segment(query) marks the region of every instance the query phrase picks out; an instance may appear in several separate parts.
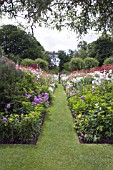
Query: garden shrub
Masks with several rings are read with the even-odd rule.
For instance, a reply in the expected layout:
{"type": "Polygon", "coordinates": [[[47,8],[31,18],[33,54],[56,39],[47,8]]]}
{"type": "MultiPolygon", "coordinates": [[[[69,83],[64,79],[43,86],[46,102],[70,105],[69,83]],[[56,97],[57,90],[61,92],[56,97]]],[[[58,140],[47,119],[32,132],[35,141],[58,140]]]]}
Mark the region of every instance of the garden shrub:
{"type": "Polygon", "coordinates": [[[110,58],[105,59],[103,65],[106,65],[113,64],[113,57],[108,57],[110,58]]]}
{"type": "Polygon", "coordinates": [[[1,112],[0,121],[0,142],[4,142],[13,143],[17,142],[18,143],[24,143],[32,141],[39,133],[40,131],[40,125],[42,122],[42,113],[43,109],[38,111],[38,109],[36,110],[35,108],[35,112],[32,112],[28,114],[20,114],[22,115],[15,114],[5,115],[2,113],[1,112]]]}
{"type": "Polygon", "coordinates": [[[108,140],[113,139],[113,100],[112,96],[113,92],[113,83],[111,83],[106,81],[101,85],[97,85],[99,86],[92,87],[92,85],[85,86],[85,87],[81,93],[80,91],[76,92],[76,95],[72,96],[68,99],[69,103],[69,105],[75,118],[75,125],[74,127],[77,132],[77,133],[79,136],[79,138],[86,142],[100,142],[104,140],[108,140]]]}
{"type": "Polygon", "coordinates": [[[21,65],[25,66],[29,66],[33,64],[34,64],[34,60],[27,58],[26,58],[21,61],[21,65]]]}
{"type": "Polygon", "coordinates": [[[84,63],[83,59],[79,58],[72,58],[70,62],[69,67],[71,71],[76,70],[80,70],[84,68],[84,63]]]}
{"type": "Polygon", "coordinates": [[[7,63],[7,58],[4,62],[3,58],[0,63],[0,116],[0,142],[7,142],[11,143],[20,142],[22,143],[31,141],[40,132],[40,126],[43,120],[42,121],[43,116],[51,102],[52,98],[48,88],[48,86],[42,86],[40,82],[41,81],[37,81],[37,76],[31,72],[23,71],[19,69],[17,69],[13,66],[10,67],[8,61],[7,63]]]}
{"type": "Polygon", "coordinates": [[[84,67],[85,69],[89,69],[94,67],[98,67],[99,63],[97,59],[89,57],[88,57],[84,59],[84,67]]]}
{"type": "Polygon", "coordinates": [[[64,68],[62,68],[66,71],[70,71],[69,66],[70,62],[66,62],[65,64],[64,62],[64,68]]]}
{"type": "Polygon", "coordinates": [[[38,59],[35,59],[35,64],[39,64],[39,65],[42,70],[46,70],[47,72],[48,68],[48,62],[40,58],[36,58],[38,59]]]}
{"type": "Polygon", "coordinates": [[[16,66],[14,62],[6,57],[2,56],[4,57],[0,56],[0,64],[4,64],[6,66],[15,68],[14,67],[16,66]]]}
{"type": "Polygon", "coordinates": [[[19,55],[15,55],[11,53],[10,53],[6,55],[7,58],[11,60],[16,64],[19,65],[20,64],[22,59],[21,59],[19,55]]]}

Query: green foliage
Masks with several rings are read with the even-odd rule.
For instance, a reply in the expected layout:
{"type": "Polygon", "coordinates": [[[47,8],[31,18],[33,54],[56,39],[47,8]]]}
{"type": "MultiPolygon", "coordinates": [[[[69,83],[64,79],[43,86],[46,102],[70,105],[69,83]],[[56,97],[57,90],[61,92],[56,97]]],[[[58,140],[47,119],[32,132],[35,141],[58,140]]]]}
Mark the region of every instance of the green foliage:
{"type": "Polygon", "coordinates": [[[4,0],[0,2],[1,8],[1,13],[3,14],[7,14],[8,13],[10,17],[14,17],[20,15],[20,14],[30,22],[31,21],[34,23],[39,23],[40,26],[43,23],[50,26],[52,23],[53,27],[55,27],[60,30],[63,28],[67,27],[76,31],[77,33],[82,34],[82,33],[86,34],[89,30],[94,28],[95,30],[103,32],[108,32],[106,31],[112,32],[112,19],[113,15],[112,6],[112,0],[105,0],[101,1],[95,0],[85,0],[81,1],[81,0],[77,1],[69,0],[71,1],[65,0],[57,0],[39,1],[33,0],[25,1],[27,0],[17,1],[19,0],[11,1],[4,0]]]}
{"type": "Polygon", "coordinates": [[[76,70],[80,70],[84,68],[84,63],[83,59],[79,58],[72,58],[69,65],[71,71],[76,70]]]}
{"type": "MultiPolygon", "coordinates": [[[[7,104],[8,103],[13,102],[13,107],[14,111],[16,108],[18,111],[21,109],[21,105],[19,101],[17,100],[19,100],[20,95],[21,93],[21,98],[20,100],[24,97],[22,96],[24,92],[22,93],[19,86],[19,82],[23,79],[21,78],[25,75],[20,71],[18,71],[16,70],[14,65],[12,65],[12,64],[9,60],[5,59],[4,61],[4,59],[0,59],[0,78],[1,76],[0,83],[0,99],[1,101],[0,106],[0,110],[3,112],[5,112],[5,108],[7,104]],[[18,101],[18,102],[17,102],[15,101],[18,101]],[[16,102],[16,104],[14,103],[16,102]],[[19,108],[20,106],[20,109],[19,108]]],[[[7,113],[7,110],[6,111],[7,113]]]]}
{"type": "Polygon", "coordinates": [[[1,58],[4,54],[4,52],[1,46],[0,47],[0,56],[1,58]]]}
{"type": "Polygon", "coordinates": [[[69,108],[67,107],[66,94],[65,94],[62,86],[60,84],[55,92],[55,97],[53,105],[49,110],[49,114],[46,115],[46,120],[43,127],[43,132],[40,138],[35,146],[23,145],[0,145],[0,170],[29,170],[30,168],[33,170],[62,170],[60,169],[67,170],[113,170],[113,163],[112,165],[113,157],[113,145],[102,144],[98,144],[88,145],[80,144],[76,135],[73,129],[73,123],[69,108]],[[53,160],[52,158],[59,158],[53,160]]]}
{"type": "Polygon", "coordinates": [[[79,138],[87,142],[98,142],[104,140],[108,140],[113,138],[113,93],[113,83],[110,83],[106,81],[101,85],[95,86],[95,88],[90,85],[84,85],[83,91],[82,92],[78,91],[76,94],[76,96],[71,96],[69,99],[68,98],[70,107],[75,118],[75,128],[79,136],[79,138]]]}
{"type": "Polygon", "coordinates": [[[65,73],[70,71],[69,66],[70,62],[66,62],[65,64],[64,62],[63,74],[65,71],[65,73]]]}
{"type": "Polygon", "coordinates": [[[88,55],[87,51],[83,49],[79,49],[78,51],[75,51],[74,55],[76,58],[80,58],[79,57],[83,59],[85,59],[88,55]]]}
{"type": "Polygon", "coordinates": [[[108,57],[110,58],[106,58],[104,61],[103,65],[106,65],[113,64],[113,57],[108,57]]]}
{"type": "Polygon", "coordinates": [[[89,69],[94,67],[98,67],[99,65],[99,63],[97,59],[89,57],[88,57],[84,59],[84,67],[85,69],[89,69]]]}
{"type": "Polygon", "coordinates": [[[23,30],[13,25],[2,25],[0,29],[0,46],[2,46],[2,50],[3,49],[6,55],[10,57],[9,55],[12,54],[15,56],[11,58],[15,61],[16,59],[17,61],[17,56],[21,59],[27,58],[36,59],[38,57],[43,57],[44,53],[44,49],[41,45],[31,34],[27,33],[23,30]]]}
{"type": "Polygon", "coordinates": [[[52,74],[58,74],[59,69],[58,66],[54,66],[53,68],[49,68],[49,72],[52,74]]]}
{"type": "Polygon", "coordinates": [[[40,130],[40,126],[42,122],[43,115],[50,103],[52,98],[48,88],[48,86],[42,86],[42,84],[41,80],[37,82],[37,77],[36,75],[29,72],[24,71],[24,72],[19,69],[15,69],[15,64],[6,58],[1,56],[0,61],[0,113],[0,142],[20,142],[22,143],[27,142],[32,140],[39,134],[40,130]]]}
{"type": "Polygon", "coordinates": [[[112,37],[111,37],[108,35],[104,35],[100,37],[95,41],[93,42],[88,45],[89,46],[88,49],[89,56],[91,56],[95,58],[99,61],[100,66],[102,65],[105,59],[111,56],[112,56],[113,52],[113,41],[112,37]]]}
{"type": "Polygon", "coordinates": [[[84,50],[86,51],[87,49],[87,42],[85,41],[80,41],[77,46],[79,49],[84,50]]]}
{"type": "Polygon", "coordinates": [[[40,58],[36,58],[38,59],[35,59],[34,63],[36,64],[40,64],[39,65],[42,70],[48,70],[48,62],[40,58]]]}
{"type": "Polygon", "coordinates": [[[62,86],[60,84],[55,92],[55,97],[53,105],[49,110],[49,114],[46,115],[46,120],[43,127],[43,131],[38,142],[35,146],[23,145],[0,145],[0,170],[31,170],[29,169],[36,170],[91,170],[113,170],[113,145],[105,144],[92,144],[88,145],[80,144],[76,135],[73,129],[73,122],[68,106],[67,108],[66,94],[65,94],[62,86]],[[51,158],[60,158],[54,160],[51,158]],[[58,110],[59,107],[59,112],[58,110]]]}
{"type": "Polygon", "coordinates": [[[0,142],[18,142],[24,143],[32,141],[36,135],[38,135],[40,131],[40,125],[42,121],[42,116],[43,108],[37,107],[37,109],[35,109],[35,112],[32,112],[28,114],[24,115],[20,115],[12,114],[3,118],[3,116],[1,113],[0,118],[0,142]]]}
{"type": "Polygon", "coordinates": [[[69,69],[67,64],[67,68],[66,69],[65,64],[69,62],[71,59],[72,58],[74,57],[74,51],[70,50],[68,50],[67,54],[65,51],[61,50],[57,51],[59,52],[52,51],[54,52],[47,52],[48,55],[50,60],[49,63],[49,67],[50,71],[54,71],[52,70],[56,69],[56,74],[58,74],[58,72],[64,72],[65,68],[67,71],[69,69]]]}
{"type": "Polygon", "coordinates": [[[60,61],[59,62],[59,72],[61,72],[64,68],[64,64],[70,61],[71,59],[71,55],[67,55],[65,51],[61,50],[59,50],[57,54],[58,57],[60,61]]]}
{"type": "Polygon", "coordinates": [[[31,66],[29,65],[34,64],[34,60],[27,58],[26,58],[21,61],[21,65],[26,66],[31,66]]]}
{"type": "Polygon", "coordinates": [[[11,60],[17,64],[20,64],[21,60],[20,56],[19,55],[15,55],[11,53],[10,53],[6,55],[5,53],[5,55],[7,58],[11,60]]]}

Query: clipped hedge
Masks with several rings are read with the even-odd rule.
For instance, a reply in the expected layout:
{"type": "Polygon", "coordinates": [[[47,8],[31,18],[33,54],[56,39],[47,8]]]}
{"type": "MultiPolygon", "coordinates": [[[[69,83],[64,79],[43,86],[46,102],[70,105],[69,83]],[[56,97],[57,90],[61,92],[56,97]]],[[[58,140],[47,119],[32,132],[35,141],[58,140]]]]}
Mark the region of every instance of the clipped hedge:
{"type": "Polygon", "coordinates": [[[21,63],[22,66],[29,66],[33,64],[34,64],[34,60],[27,58],[26,58],[22,60],[21,63]]]}
{"type": "Polygon", "coordinates": [[[97,59],[89,57],[88,57],[84,59],[84,68],[86,69],[90,69],[94,67],[98,67],[99,65],[99,63],[97,59]]]}
{"type": "Polygon", "coordinates": [[[113,64],[113,57],[108,57],[110,58],[105,59],[103,65],[106,65],[113,64]]]}
{"type": "Polygon", "coordinates": [[[69,64],[69,67],[71,71],[78,70],[80,70],[84,68],[84,62],[82,58],[72,58],[69,64]]]}
{"type": "Polygon", "coordinates": [[[47,72],[48,68],[48,62],[47,61],[40,58],[36,58],[38,59],[35,59],[35,64],[39,64],[39,65],[42,70],[46,70],[47,72]]]}

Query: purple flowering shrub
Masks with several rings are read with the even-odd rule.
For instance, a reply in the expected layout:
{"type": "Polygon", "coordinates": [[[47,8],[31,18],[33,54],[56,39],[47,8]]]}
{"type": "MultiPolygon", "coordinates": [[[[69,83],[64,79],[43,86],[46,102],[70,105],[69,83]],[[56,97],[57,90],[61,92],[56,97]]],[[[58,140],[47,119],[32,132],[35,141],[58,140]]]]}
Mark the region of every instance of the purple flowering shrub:
{"type": "Polygon", "coordinates": [[[44,93],[40,94],[38,96],[34,96],[34,98],[32,104],[35,105],[40,104],[44,104],[45,107],[48,107],[49,105],[49,100],[48,102],[49,98],[49,93],[44,93]]]}
{"type": "Polygon", "coordinates": [[[39,134],[44,115],[50,105],[52,100],[52,96],[49,91],[47,86],[42,85],[38,80],[37,82],[37,76],[34,74],[30,72],[25,72],[21,70],[19,70],[14,67],[9,67],[2,63],[0,63],[0,114],[0,143],[9,142],[9,143],[13,143],[17,142],[24,143],[30,141],[39,134]]]}

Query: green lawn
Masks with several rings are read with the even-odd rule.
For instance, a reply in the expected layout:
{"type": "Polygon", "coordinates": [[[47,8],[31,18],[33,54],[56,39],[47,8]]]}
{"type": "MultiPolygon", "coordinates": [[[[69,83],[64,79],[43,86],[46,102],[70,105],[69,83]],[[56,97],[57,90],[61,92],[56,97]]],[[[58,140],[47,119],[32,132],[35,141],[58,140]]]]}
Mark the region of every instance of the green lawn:
{"type": "Polygon", "coordinates": [[[102,144],[80,144],[74,131],[73,126],[73,120],[71,114],[67,105],[66,96],[62,86],[60,84],[55,92],[55,98],[53,104],[48,113],[44,124],[42,134],[41,132],[40,138],[37,144],[38,145],[0,145],[0,170],[113,170],[113,145],[106,144],[100,145],[102,144]]]}

